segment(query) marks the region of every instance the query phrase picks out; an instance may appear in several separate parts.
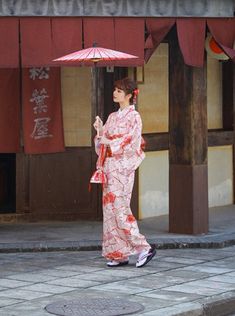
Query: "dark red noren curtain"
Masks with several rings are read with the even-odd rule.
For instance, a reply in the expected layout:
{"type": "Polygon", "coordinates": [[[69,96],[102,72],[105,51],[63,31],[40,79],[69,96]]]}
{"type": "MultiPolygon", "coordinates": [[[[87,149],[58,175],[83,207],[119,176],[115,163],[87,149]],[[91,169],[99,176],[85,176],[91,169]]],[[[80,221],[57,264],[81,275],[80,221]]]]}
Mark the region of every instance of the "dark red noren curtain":
{"type": "Polygon", "coordinates": [[[0,48],[1,46],[0,53],[0,68],[15,68],[19,67],[19,19],[17,18],[6,17],[1,17],[0,20],[0,48]]]}
{"type": "Polygon", "coordinates": [[[24,144],[25,152],[31,154],[59,152],[64,151],[64,143],[62,117],[61,99],[60,80],[60,68],[55,67],[51,68],[47,67],[35,67],[31,68],[27,68],[23,69],[23,77],[22,81],[23,89],[23,120],[24,144]]]}
{"type": "Polygon", "coordinates": [[[53,57],[52,52],[51,22],[49,18],[43,18],[33,17],[31,18],[21,18],[20,21],[21,46],[22,63],[22,67],[27,67],[36,66],[38,67],[51,65],[53,57]]]}
{"type": "Polygon", "coordinates": [[[175,23],[175,18],[146,18],[146,26],[148,34],[149,34],[146,40],[145,45],[145,61],[147,62],[164,38],[168,33],[175,23]]]}
{"type": "MultiPolygon", "coordinates": [[[[83,18],[84,43],[84,48],[88,48],[93,46],[93,42],[97,44],[97,46],[106,48],[111,49],[115,49],[115,44],[114,23],[114,19],[112,18],[83,18]]],[[[108,62],[98,62],[98,66],[106,66],[108,62]]],[[[84,65],[88,66],[92,66],[91,62],[84,65]]]]}
{"type": "Polygon", "coordinates": [[[235,62],[235,49],[233,49],[235,40],[235,18],[208,18],[207,20],[207,24],[210,31],[212,35],[216,41],[221,47],[228,56],[235,62]]]}
{"type": "Polygon", "coordinates": [[[19,69],[0,69],[0,153],[12,153],[19,152],[20,148],[20,90],[19,69]]]}
{"type": "Polygon", "coordinates": [[[83,18],[84,34],[84,47],[87,48],[92,46],[95,41],[99,46],[110,49],[115,49],[115,50],[131,54],[140,57],[135,59],[129,59],[124,61],[100,62],[99,61],[98,66],[112,65],[119,66],[136,66],[144,64],[144,18],[83,18]]]}
{"type": "Polygon", "coordinates": [[[206,20],[198,18],[177,18],[176,22],[177,28],[178,39],[181,51],[182,52],[185,64],[192,66],[199,67],[203,67],[204,61],[204,50],[205,40],[206,20]]]}
{"type": "Polygon", "coordinates": [[[115,49],[114,27],[114,22],[113,18],[83,18],[84,40],[84,48],[88,48],[92,46],[94,42],[96,42],[98,46],[111,49],[115,49]]]}
{"type": "Polygon", "coordinates": [[[51,18],[52,39],[53,59],[66,55],[78,50],[82,49],[82,19],[78,17],[74,18],[65,18],[62,17],[58,18],[51,18]]]}
{"type": "Polygon", "coordinates": [[[116,62],[115,64],[119,66],[140,66],[144,65],[144,45],[145,37],[144,39],[145,27],[145,18],[115,18],[115,49],[132,55],[139,56],[135,59],[130,59],[116,62]]]}

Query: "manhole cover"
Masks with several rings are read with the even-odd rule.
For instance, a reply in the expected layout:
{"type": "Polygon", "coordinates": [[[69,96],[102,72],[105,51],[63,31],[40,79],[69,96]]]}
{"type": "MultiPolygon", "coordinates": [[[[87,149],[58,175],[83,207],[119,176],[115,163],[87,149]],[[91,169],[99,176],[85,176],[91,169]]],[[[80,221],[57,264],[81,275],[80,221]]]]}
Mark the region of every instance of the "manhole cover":
{"type": "Polygon", "coordinates": [[[126,315],[135,313],[144,309],[143,305],[137,303],[122,299],[93,298],[89,299],[85,298],[81,298],[71,301],[60,301],[50,304],[45,307],[46,311],[52,314],[62,316],[111,316],[126,315]]]}

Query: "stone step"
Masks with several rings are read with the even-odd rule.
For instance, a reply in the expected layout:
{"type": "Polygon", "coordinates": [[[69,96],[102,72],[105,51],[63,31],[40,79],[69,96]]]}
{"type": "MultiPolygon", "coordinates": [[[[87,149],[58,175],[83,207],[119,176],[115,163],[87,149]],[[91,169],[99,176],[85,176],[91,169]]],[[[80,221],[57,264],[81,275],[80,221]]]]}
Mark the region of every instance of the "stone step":
{"type": "Polygon", "coordinates": [[[0,224],[9,223],[16,223],[25,222],[29,219],[30,215],[31,214],[21,213],[4,213],[0,214],[0,224]]]}

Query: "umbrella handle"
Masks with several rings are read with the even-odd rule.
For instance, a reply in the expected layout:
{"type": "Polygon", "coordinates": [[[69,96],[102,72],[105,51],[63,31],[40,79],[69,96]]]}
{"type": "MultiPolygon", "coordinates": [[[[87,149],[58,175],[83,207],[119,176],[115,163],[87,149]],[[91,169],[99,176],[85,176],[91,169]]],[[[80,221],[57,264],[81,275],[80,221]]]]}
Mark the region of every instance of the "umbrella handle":
{"type": "Polygon", "coordinates": [[[102,122],[100,118],[98,117],[100,116],[96,116],[96,120],[98,128],[97,129],[97,138],[100,138],[101,137],[100,134],[99,126],[101,123],[102,122]]]}

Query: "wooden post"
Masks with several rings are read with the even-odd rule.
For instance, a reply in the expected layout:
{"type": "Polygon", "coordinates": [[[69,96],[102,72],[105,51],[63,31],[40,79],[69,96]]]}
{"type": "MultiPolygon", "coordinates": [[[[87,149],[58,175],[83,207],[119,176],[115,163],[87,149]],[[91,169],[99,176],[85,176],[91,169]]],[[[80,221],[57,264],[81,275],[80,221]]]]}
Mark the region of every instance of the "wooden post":
{"type": "MultiPolygon", "coordinates": [[[[233,133],[233,139],[235,135],[234,131],[235,131],[234,125],[235,119],[235,68],[234,63],[230,60],[225,62],[222,65],[222,101],[223,123],[223,129],[226,130],[231,130],[233,133]]],[[[235,174],[234,170],[235,162],[235,155],[234,140],[233,143],[233,204],[235,200],[235,174]]]]}
{"type": "MultiPolygon", "coordinates": [[[[91,125],[92,133],[91,131],[92,140],[91,138],[92,152],[92,170],[94,171],[96,168],[97,155],[95,151],[94,143],[94,139],[96,132],[94,128],[93,129],[93,124],[97,115],[103,119],[104,113],[104,95],[103,91],[104,87],[104,69],[100,67],[92,67],[91,72],[91,78],[92,82],[91,87],[91,105],[92,109],[91,114],[91,125]]],[[[92,185],[92,202],[93,208],[96,212],[97,219],[102,219],[102,192],[101,185],[92,185]]]]}
{"type": "MultiPolygon", "coordinates": [[[[233,63],[231,64],[232,70],[232,83],[231,88],[232,92],[231,97],[232,97],[233,115],[233,139],[235,140],[235,64],[233,63]]],[[[235,142],[234,140],[233,143],[233,204],[235,201],[235,142]]]]}
{"type": "Polygon", "coordinates": [[[206,91],[206,67],[202,68],[198,68],[185,65],[183,59],[175,34],[172,34],[169,44],[169,108],[169,187],[169,230],[171,233],[192,234],[200,234],[208,232],[208,182],[207,159],[207,114],[206,91]]]}
{"type": "Polygon", "coordinates": [[[222,102],[223,122],[223,129],[226,130],[233,130],[233,63],[230,59],[229,61],[223,63],[222,66],[222,102]]]}

